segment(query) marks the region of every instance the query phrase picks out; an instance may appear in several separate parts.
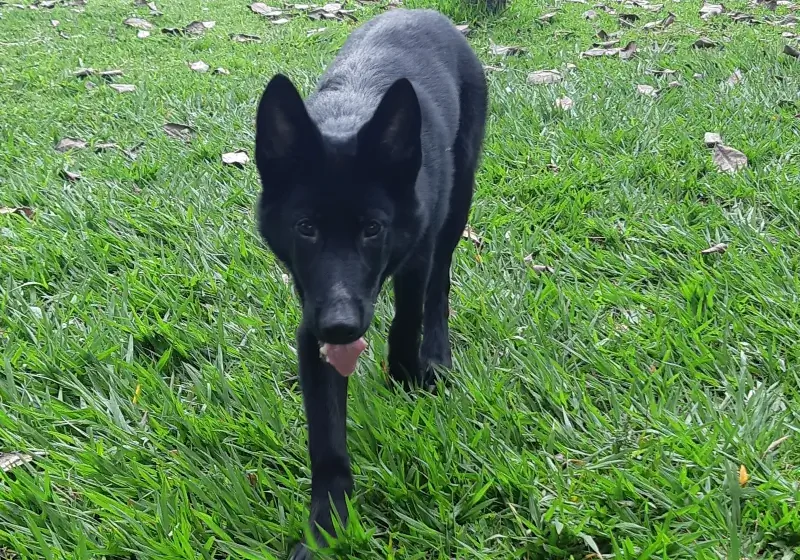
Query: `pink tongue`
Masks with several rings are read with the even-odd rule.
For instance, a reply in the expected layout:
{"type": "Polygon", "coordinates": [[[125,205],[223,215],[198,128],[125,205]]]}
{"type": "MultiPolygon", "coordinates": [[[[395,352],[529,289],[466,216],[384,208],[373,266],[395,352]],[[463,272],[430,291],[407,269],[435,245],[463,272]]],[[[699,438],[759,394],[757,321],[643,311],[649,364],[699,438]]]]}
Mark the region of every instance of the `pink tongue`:
{"type": "Polygon", "coordinates": [[[343,376],[348,377],[355,371],[358,358],[361,353],[367,348],[367,344],[363,337],[356,341],[345,345],[324,344],[322,350],[326,357],[328,362],[343,376]]]}

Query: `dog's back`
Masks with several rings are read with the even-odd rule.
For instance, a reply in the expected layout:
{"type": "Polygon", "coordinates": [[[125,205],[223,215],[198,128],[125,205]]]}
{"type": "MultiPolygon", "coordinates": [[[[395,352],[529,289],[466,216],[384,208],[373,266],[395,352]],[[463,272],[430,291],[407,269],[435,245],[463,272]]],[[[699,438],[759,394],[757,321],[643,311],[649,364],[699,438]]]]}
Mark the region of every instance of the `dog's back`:
{"type": "Polygon", "coordinates": [[[450,187],[454,182],[453,169],[463,166],[472,170],[476,168],[483,136],[488,102],[484,71],[481,63],[464,37],[445,16],[436,11],[424,9],[413,10],[395,9],[374,18],[353,32],[321,78],[315,91],[306,100],[309,113],[323,134],[330,137],[349,137],[369,119],[386,90],[399,78],[408,78],[414,86],[422,110],[423,172],[428,178],[420,184],[434,184],[437,188],[418,193],[422,207],[430,212],[425,223],[443,224],[449,207],[450,187]]]}

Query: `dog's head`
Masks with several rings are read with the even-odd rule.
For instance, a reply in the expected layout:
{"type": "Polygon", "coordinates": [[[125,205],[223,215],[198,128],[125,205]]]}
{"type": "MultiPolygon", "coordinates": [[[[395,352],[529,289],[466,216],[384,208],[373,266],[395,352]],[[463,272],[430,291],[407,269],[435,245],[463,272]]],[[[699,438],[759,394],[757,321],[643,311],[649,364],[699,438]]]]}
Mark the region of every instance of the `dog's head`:
{"type": "Polygon", "coordinates": [[[310,115],[302,98],[289,79],[277,74],[268,84],[261,98],[257,113],[255,158],[262,185],[258,209],[259,231],[273,252],[290,270],[304,305],[304,320],[321,342],[346,345],[362,336],[371,323],[375,303],[382,284],[409,246],[421,234],[413,224],[418,204],[415,187],[422,161],[420,104],[412,85],[407,79],[398,80],[387,90],[371,117],[357,131],[339,134],[323,133],[310,115]]]}

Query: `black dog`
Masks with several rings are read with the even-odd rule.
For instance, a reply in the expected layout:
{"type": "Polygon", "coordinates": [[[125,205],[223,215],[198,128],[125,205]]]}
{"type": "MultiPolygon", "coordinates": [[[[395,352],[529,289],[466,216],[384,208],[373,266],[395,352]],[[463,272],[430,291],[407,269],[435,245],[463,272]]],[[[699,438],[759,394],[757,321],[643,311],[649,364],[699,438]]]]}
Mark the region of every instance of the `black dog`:
{"type": "MultiPolygon", "coordinates": [[[[333,532],[331,500],[343,522],[346,518],[345,496],[352,492],[353,482],[346,442],[346,410],[348,379],[320,356],[320,345],[349,346],[360,340],[372,321],[375,302],[385,280],[392,275],[396,308],[388,339],[390,376],[408,387],[433,383],[432,365],[451,366],[448,324],[451,258],[467,220],[484,134],[487,109],[487,87],[482,65],[465,39],[446,17],[434,11],[394,9],[373,19],[353,32],[305,102],[287,77],[276,75],[265,88],[257,112],[255,157],[263,189],[258,206],[259,231],[272,251],[290,271],[303,306],[303,319],[297,333],[299,373],[308,425],[312,480],[310,524],[317,543],[325,545],[318,528],[333,532]]],[[[310,558],[310,551],[301,542],[292,558],[310,558]]]]}

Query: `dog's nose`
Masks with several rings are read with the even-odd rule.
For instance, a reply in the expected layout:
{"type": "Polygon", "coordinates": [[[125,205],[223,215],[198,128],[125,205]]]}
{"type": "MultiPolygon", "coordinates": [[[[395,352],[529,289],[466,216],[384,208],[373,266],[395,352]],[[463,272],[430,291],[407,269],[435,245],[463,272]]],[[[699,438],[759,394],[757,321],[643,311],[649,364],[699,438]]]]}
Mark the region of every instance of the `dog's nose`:
{"type": "Polygon", "coordinates": [[[348,344],[354,341],[359,337],[361,329],[361,323],[360,314],[355,306],[347,305],[343,305],[323,310],[319,317],[318,322],[319,335],[323,342],[334,344],[348,344]]]}

